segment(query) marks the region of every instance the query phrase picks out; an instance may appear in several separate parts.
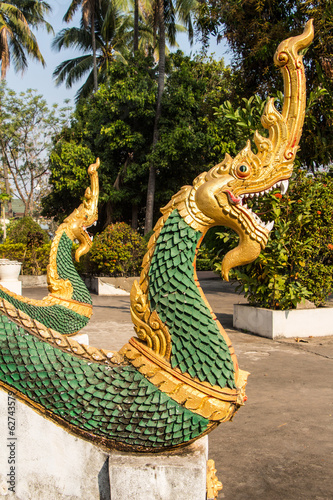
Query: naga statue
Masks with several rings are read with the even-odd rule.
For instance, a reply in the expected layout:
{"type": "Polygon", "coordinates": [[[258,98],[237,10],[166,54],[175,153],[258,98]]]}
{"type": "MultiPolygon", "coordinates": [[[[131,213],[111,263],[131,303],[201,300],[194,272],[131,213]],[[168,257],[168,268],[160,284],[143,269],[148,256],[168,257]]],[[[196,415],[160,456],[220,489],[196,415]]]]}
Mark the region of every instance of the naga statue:
{"type": "Polygon", "coordinates": [[[75,253],[76,262],[83,255],[87,253],[92,245],[92,241],[87,230],[91,226],[96,224],[98,216],[97,205],[98,205],[99,187],[98,177],[99,159],[97,162],[89,167],[88,171],[91,181],[91,186],[86,189],[83,203],[71,215],[67,217],[57,230],[51,246],[49,264],[47,268],[47,280],[50,293],[41,300],[30,299],[11,292],[4,287],[0,285],[0,298],[4,299],[11,304],[18,310],[41,323],[45,326],[53,329],[62,334],[73,335],[86,326],[92,314],[92,303],[90,294],[75,268],[72,259],[72,246],[75,239],[79,241],[79,246],[75,253]]]}
{"type": "Polygon", "coordinates": [[[225,255],[222,265],[222,276],[227,280],[231,267],[252,262],[266,245],[272,223],[265,224],[246,206],[246,199],[262,195],[279,186],[282,193],[286,192],[301,134],[305,110],[305,79],[301,51],[309,45],[313,37],[313,28],[310,20],[301,35],[286,40],[280,44],[275,55],[275,62],[281,69],[284,80],[284,101],[281,113],[275,108],[273,98],[267,102],[262,118],[262,124],[268,131],[268,138],[255,133],[254,140],[258,152],[252,152],[250,143],[232,159],[228,154],[221,163],[196,178],[191,186],[184,186],[163,209],[148,245],[139,282],[134,283],[131,293],[131,313],[136,335],[118,353],[79,343],[70,335],[83,325],[90,313],[90,300],[69,263],[69,248],[72,240],[77,237],[81,243],[77,257],[89,247],[84,227],[96,218],[96,178],[92,177],[93,187],[80,209],[69,217],[57,234],[50,267],[49,274],[51,294],[40,304],[2,292],[0,302],[0,385],[42,415],[76,435],[104,447],[139,452],[157,452],[185,445],[206,434],[222,422],[230,420],[246,399],[245,390],[248,373],[239,369],[235,353],[228,336],[214,315],[198,282],[195,269],[196,253],[208,229],[215,225],[224,225],[236,231],[240,239],[238,246],[225,255]],[[56,307],[58,322],[50,322],[51,307],[56,307]],[[73,311],[82,318],[74,322],[73,311]]]}

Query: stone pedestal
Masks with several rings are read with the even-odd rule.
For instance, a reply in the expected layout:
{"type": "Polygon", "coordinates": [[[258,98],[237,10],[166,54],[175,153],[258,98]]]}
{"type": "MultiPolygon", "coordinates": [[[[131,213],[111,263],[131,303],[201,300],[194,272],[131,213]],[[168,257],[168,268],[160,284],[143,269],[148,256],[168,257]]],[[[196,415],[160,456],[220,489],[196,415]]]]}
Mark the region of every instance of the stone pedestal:
{"type": "Polygon", "coordinates": [[[134,454],[114,451],[110,453],[109,462],[111,498],[117,500],[193,500],[206,500],[206,467],[208,451],[208,437],[206,436],[186,447],[175,451],[156,454],[134,454]]]}
{"type": "Polygon", "coordinates": [[[29,407],[17,400],[12,403],[7,393],[0,389],[0,497],[16,500],[111,500],[206,500],[206,467],[208,438],[205,437],[189,446],[170,453],[154,454],[134,454],[112,451],[108,453],[104,450],[79,438],[73,436],[52,422],[39,415],[29,407]],[[14,493],[11,489],[10,479],[14,487],[14,493]]]}

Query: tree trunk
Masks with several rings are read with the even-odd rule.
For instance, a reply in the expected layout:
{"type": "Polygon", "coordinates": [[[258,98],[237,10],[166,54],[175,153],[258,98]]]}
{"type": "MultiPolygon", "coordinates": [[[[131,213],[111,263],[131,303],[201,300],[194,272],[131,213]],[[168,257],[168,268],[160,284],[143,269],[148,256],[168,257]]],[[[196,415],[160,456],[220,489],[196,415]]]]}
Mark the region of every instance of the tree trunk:
{"type": "MultiPolygon", "coordinates": [[[[8,168],[6,162],[7,161],[3,161],[3,170],[5,186],[5,190],[7,195],[10,196],[10,186],[8,176],[8,168]]],[[[7,203],[8,203],[8,217],[11,218],[13,217],[12,203],[10,198],[7,203]]]]}
{"type": "Polygon", "coordinates": [[[97,74],[97,68],[96,47],[95,26],[95,18],[94,13],[92,13],[91,20],[91,36],[92,40],[93,58],[93,76],[94,88],[94,92],[97,92],[98,87],[97,74]]]}
{"type": "Polygon", "coordinates": [[[133,45],[133,49],[134,55],[136,51],[138,51],[139,36],[138,23],[139,15],[138,0],[135,0],[134,3],[134,34],[133,45]]]}
{"type": "Polygon", "coordinates": [[[133,230],[137,230],[138,226],[138,205],[136,204],[132,204],[132,217],[131,226],[133,230]]]}
{"type": "Polygon", "coordinates": [[[103,228],[104,229],[113,222],[112,217],[113,213],[113,209],[111,201],[107,201],[106,203],[105,210],[106,219],[103,228]]]}
{"type": "MultiPolygon", "coordinates": [[[[161,106],[164,89],[165,69],[165,30],[164,7],[164,0],[158,0],[159,35],[159,72],[158,85],[157,102],[153,135],[153,150],[158,142],[159,134],[158,126],[161,113],[161,106]]],[[[156,166],[151,161],[149,172],[148,184],[147,191],[146,212],[144,234],[146,234],[152,230],[153,226],[153,220],[154,202],[156,179],[156,166]]]]}

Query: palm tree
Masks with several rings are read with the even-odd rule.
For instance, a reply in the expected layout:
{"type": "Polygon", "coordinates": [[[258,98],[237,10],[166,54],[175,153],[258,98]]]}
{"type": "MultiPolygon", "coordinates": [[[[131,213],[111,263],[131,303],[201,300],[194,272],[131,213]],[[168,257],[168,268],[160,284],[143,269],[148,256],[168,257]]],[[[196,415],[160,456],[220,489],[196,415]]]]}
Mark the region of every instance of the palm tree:
{"type": "MultiPolygon", "coordinates": [[[[175,43],[176,27],[175,21],[178,14],[179,19],[188,30],[189,38],[192,43],[193,37],[193,28],[191,20],[191,14],[197,6],[196,0],[176,0],[176,3],[172,0],[152,0],[151,7],[154,31],[158,31],[159,59],[159,69],[157,101],[154,125],[153,138],[153,149],[156,145],[159,137],[159,130],[158,126],[161,115],[161,110],[162,98],[164,90],[165,73],[166,35],[171,43],[175,43]]],[[[156,178],[156,167],[152,161],[150,165],[147,192],[145,223],[145,234],[149,233],[152,229],[153,225],[153,216],[156,178]]]]}
{"type": "Polygon", "coordinates": [[[44,16],[52,10],[48,3],[38,0],[13,0],[5,2],[0,1],[0,50],[1,72],[1,80],[5,79],[12,58],[14,65],[15,71],[24,71],[27,66],[27,55],[40,62],[45,66],[45,62],[39,48],[35,37],[30,28],[45,27],[48,32],[53,32],[51,25],[45,21],[44,16]]]}
{"type": "MultiPolygon", "coordinates": [[[[1,80],[5,79],[12,59],[15,71],[24,71],[27,67],[27,55],[40,62],[45,66],[45,62],[39,48],[35,37],[30,28],[42,26],[46,28],[48,32],[53,32],[51,25],[45,21],[44,16],[51,11],[51,7],[46,2],[37,0],[13,0],[5,2],[0,1],[0,42],[1,80]]],[[[7,164],[3,162],[3,170],[5,185],[5,189],[8,196],[10,195],[10,185],[9,185],[7,164]]],[[[9,202],[9,216],[12,216],[11,200],[9,202]]]]}
{"type": "Polygon", "coordinates": [[[101,0],[72,0],[68,10],[64,17],[64,21],[68,22],[72,20],[74,14],[80,5],[82,5],[82,21],[83,25],[87,30],[90,26],[91,41],[91,45],[93,53],[93,78],[94,92],[96,92],[98,87],[97,69],[96,50],[95,24],[95,20],[101,7],[101,0]]]}
{"type": "Polygon", "coordinates": [[[88,77],[83,85],[78,91],[76,95],[76,100],[88,95],[97,88],[95,80],[95,60],[98,82],[101,83],[106,79],[109,65],[116,59],[126,60],[129,45],[132,40],[132,27],[133,23],[130,15],[123,15],[120,10],[107,0],[102,0],[98,11],[94,19],[95,58],[90,24],[86,26],[82,18],[79,28],[75,27],[63,29],[56,36],[51,46],[59,51],[63,48],[76,48],[86,53],[76,58],[64,61],[55,69],[53,74],[57,86],[65,81],[68,88],[70,87],[88,73],[88,77]]]}

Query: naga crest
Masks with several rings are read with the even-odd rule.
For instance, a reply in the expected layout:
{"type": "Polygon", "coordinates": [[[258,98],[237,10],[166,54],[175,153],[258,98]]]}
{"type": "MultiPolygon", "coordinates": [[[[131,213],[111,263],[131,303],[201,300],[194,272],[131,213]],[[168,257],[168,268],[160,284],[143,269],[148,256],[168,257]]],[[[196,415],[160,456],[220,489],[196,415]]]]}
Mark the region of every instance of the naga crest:
{"type": "Polygon", "coordinates": [[[75,257],[76,261],[79,261],[80,257],[88,252],[92,244],[92,240],[86,229],[95,224],[98,218],[98,209],[97,211],[99,192],[99,183],[97,171],[100,165],[99,159],[97,159],[95,164],[90,165],[88,169],[88,173],[90,177],[91,187],[87,187],[82,204],[69,215],[64,221],[62,227],[71,240],[79,240],[80,244],[75,253],[75,257]]]}
{"type": "Polygon", "coordinates": [[[287,190],[304,122],[306,100],[304,66],[299,52],[310,44],[313,38],[313,24],[311,19],[306,25],[303,34],[285,40],[278,46],[274,59],[275,64],[281,68],[284,81],[284,101],[281,114],[276,108],[273,97],[268,101],[260,122],[269,132],[268,137],[264,137],[256,131],[254,137],[257,153],[252,152],[250,140],[234,159],[228,153],[222,162],[196,178],[192,188],[183,188],[183,193],[188,195],[187,208],[192,217],[192,226],[202,230],[215,225],[224,225],[236,231],[240,238],[239,246],[227,253],[222,262],[222,277],[227,280],[230,269],[236,266],[252,262],[266,245],[273,223],[265,223],[246,206],[246,199],[261,196],[279,186],[283,195],[287,190]]]}
{"type": "Polygon", "coordinates": [[[92,243],[92,239],[86,229],[97,223],[98,215],[99,180],[97,171],[101,163],[98,158],[95,163],[90,165],[88,169],[91,186],[86,188],[84,199],[80,206],[73,211],[64,221],[59,227],[53,241],[50,254],[50,261],[47,267],[47,277],[49,292],[62,299],[72,299],[73,295],[73,286],[69,279],[61,279],[58,274],[57,265],[58,246],[64,232],[72,242],[77,239],[80,243],[75,253],[75,258],[78,262],[80,257],[85,254],[90,250],[92,243]]]}

